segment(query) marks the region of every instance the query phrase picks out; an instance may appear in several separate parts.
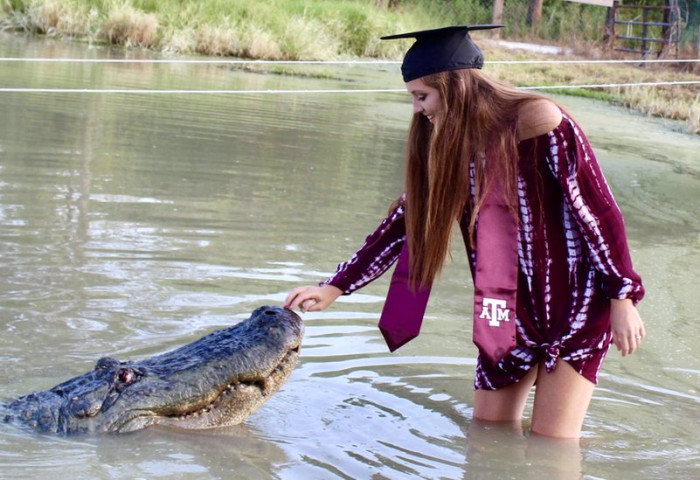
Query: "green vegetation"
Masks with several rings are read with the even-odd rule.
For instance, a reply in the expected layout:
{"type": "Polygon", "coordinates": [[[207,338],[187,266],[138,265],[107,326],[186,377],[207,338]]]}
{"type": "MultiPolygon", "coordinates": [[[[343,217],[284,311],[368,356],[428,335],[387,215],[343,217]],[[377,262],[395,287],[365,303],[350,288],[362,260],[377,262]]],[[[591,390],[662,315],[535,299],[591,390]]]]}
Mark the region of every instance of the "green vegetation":
{"type": "MultiPolygon", "coordinates": [[[[0,29],[10,29],[53,36],[67,37],[93,43],[106,43],[132,48],[146,48],[165,52],[278,60],[320,60],[363,57],[399,59],[410,42],[380,42],[379,37],[384,34],[443,26],[448,24],[491,23],[492,2],[477,0],[198,0],[0,0],[0,29]]],[[[509,0],[502,20],[507,27],[499,34],[506,40],[553,43],[569,49],[566,59],[605,55],[603,43],[605,8],[568,2],[545,2],[542,20],[533,28],[526,24],[528,0],[509,0]]],[[[697,80],[692,68],[683,70],[669,66],[643,68],[632,65],[542,65],[504,66],[493,69],[505,79],[519,86],[697,80]]],[[[566,91],[562,93],[593,96],[628,106],[644,113],[685,121],[690,132],[700,133],[700,96],[697,85],[660,87],[623,87],[612,89],[566,91]]],[[[545,55],[507,50],[497,42],[479,39],[490,60],[552,58],[545,55]]]]}
{"type": "Polygon", "coordinates": [[[378,33],[417,26],[421,19],[420,11],[410,14],[376,9],[373,2],[344,0],[325,1],[283,0],[252,1],[248,0],[205,0],[201,1],[157,0],[0,0],[0,26],[44,34],[65,36],[131,47],[144,47],[173,52],[286,60],[327,59],[344,56],[380,57],[398,55],[402,47],[379,41],[378,33]]]}

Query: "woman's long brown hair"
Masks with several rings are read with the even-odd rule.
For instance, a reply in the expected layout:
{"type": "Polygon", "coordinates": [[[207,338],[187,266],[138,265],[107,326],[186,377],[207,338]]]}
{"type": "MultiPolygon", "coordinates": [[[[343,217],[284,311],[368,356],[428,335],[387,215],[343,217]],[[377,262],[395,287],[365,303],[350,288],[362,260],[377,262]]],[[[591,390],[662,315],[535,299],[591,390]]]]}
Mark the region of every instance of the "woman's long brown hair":
{"type": "Polygon", "coordinates": [[[407,156],[405,217],[410,257],[410,277],[413,287],[429,285],[439,275],[448,252],[453,224],[462,217],[465,207],[471,212],[469,231],[472,242],[476,217],[493,174],[503,178],[504,191],[509,199],[513,199],[517,183],[517,114],[521,104],[542,96],[520,91],[487,77],[477,70],[463,69],[430,75],[422,78],[425,84],[438,90],[443,103],[443,113],[434,126],[422,113],[415,114],[410,127],[407,156]],[[476,198],[473,203],[470,193],[470,168],[474,168],[476,198]],[[489,175],[485,174],[487,162],[489,175]]]}

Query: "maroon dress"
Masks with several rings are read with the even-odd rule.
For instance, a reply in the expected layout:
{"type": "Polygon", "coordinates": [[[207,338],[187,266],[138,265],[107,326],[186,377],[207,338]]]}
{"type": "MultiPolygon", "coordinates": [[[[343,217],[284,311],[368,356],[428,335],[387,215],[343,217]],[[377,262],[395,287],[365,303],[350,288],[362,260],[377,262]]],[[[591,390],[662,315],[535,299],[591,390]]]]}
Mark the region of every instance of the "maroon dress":
{"type": "MultiPolygon", "coordinates": [[[[623,219],[585,135],[571,118],[565,115],[560,125],[549,133],[519,143],[518,200],[520,221],[518,228],[518,288],[516,313],[517,345],[506,357],[494,364],[481,354],[478,358],[475,381],[475,388],[497,389],[519,381],[535,365],[544,362],[548,371],[553,371],[558,358],[565,361],[586,378],[596,384],[597,375],[611,342],[610,299],[632,299],[635,304],[645,295],[641,279],[632,267],[623,219]]],[[[348,295],[379,277],[396,261],[406,239],[403,204],[396,207],[349,260],[339,265],[336,274],[322,283],[334,285],[348,295]]],[[[476,254],[467,241],[470,213],[466,209],[460,223],[473,276],[476,254]]],[[[471,191],[474,196],[473,175],[471,191]]]]}

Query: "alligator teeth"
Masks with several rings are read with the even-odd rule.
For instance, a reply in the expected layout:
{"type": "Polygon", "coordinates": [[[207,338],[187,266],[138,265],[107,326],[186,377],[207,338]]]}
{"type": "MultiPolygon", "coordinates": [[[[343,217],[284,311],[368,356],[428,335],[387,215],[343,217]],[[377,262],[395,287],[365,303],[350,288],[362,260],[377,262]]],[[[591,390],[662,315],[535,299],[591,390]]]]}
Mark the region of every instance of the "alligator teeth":
{"type": "Polygon", "coordinates": [[[278,373],[283,372],[288,369],[289,365],[296,362],[296,356],[299,352],[299,346],[290,351],[266,378],[244,381],[234,380],[223,388],[217,397],[212,400],[209,404],[195,411],[181,413],[175,417],[179,421],[185,421],[209,415],[218,411],[220,405],[227,402],[226,396],[245,391],[250,387],[254,387],[256,392],[259,391],[262,397],[266,397],[270,395],[270,386],[275,384],[274,378],[278,373]]]}

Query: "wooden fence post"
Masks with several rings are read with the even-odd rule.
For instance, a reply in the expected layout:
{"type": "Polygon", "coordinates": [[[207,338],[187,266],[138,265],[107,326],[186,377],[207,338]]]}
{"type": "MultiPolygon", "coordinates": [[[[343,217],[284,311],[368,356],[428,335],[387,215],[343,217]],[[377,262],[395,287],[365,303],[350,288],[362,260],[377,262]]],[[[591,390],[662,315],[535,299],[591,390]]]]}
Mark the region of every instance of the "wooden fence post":
{"type": "Polygon", "coordinates": [[[530,27],[538,24],[542,16],[543,0],[530,0],[527,17],[527,23],[530,27]]]}
{"type": "MultiPolygon", "coordinates": [[[[502,19],[505,0],[494,0],[493,12],[492,19],[492,24],[502,24],[502,19]]],[[[500,38],[500,28],[492,31],[493,38],[500,38]]]]}

